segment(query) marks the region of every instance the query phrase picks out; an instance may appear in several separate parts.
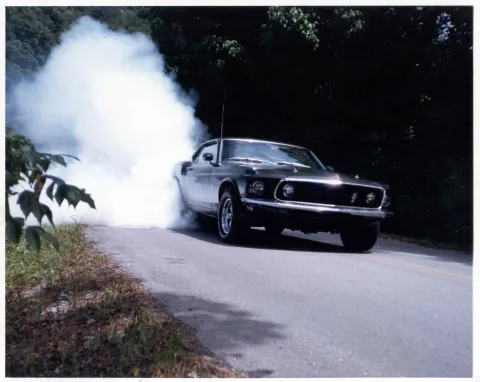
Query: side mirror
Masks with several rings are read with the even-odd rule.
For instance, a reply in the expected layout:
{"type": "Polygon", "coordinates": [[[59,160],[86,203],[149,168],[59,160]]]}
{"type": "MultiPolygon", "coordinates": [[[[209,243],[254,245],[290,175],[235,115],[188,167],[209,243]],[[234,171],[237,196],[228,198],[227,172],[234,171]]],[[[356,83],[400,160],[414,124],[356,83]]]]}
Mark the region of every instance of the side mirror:
{"type": "Polygon", "coordinates": [[[334,168],[331,166],[326,166],[326,169],[329,171],[334,171],[334,168]]]}
{"type": "Polygon", "coordinates": [[[211,153],[205,153],[202,155],[202,159],[207,162],[211,162],[213,159],[213,154],[211,153]]]}

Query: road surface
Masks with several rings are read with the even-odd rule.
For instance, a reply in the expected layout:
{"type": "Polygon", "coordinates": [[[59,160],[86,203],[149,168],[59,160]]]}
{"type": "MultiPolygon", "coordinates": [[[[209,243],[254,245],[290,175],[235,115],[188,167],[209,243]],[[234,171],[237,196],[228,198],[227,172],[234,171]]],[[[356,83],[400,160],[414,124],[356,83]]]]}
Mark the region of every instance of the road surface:
{"type": "Polygon", "coordinates": [[[431,249],[412,244],[383,240],[368,254],[353,254],[344,252],[337,235],[303,235],[290,232],[276,240],[269,240],[264,231],[254,231],[244,246],[227,246],[220,242],[215,233],[203,230],[183,230],[137,229],[94,226],[89,231],[102,249],[142,281],[156,299],[168,306],[170,311],[196,330],[203,345],[236,368],[258,377],[472,377],[472,256],[454,252],[431,249]]]}

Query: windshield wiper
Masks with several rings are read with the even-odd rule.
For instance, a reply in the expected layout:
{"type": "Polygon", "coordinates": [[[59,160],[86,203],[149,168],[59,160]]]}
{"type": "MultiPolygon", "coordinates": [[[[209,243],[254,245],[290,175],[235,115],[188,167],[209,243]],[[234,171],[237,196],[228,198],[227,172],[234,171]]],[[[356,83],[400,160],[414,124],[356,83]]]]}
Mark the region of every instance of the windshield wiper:
{"type": "Polygon", "coordinates": [[[281,161],[276,162],[277,165],[292,165],[301,167],[310,168],[310,166],[299,163],[293,162],[281,161]]]}
{"type": "Polygon", "coordinates": [[[237,157],[233,157],[235,158],[229,158],[230,161],[243,161],[247,162],[264,163],[268,163],[273,164],[275,163],[271,162],[255,158],[237,157]]]}

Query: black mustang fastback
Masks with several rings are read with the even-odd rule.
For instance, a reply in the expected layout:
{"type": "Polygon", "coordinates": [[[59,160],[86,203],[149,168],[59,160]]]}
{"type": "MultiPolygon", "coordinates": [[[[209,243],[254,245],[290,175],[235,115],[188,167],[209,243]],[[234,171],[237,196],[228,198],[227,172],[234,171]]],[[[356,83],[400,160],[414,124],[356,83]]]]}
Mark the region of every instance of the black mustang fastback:
{"type": "Polygon", "coordinates": [[[337,173],[330,167],[324,166],[314,153],[306,148],[289,144],[256,140],[224,138],[209,140],[198,147],[190,160],[176,163],[174,177],[178,183],[184,210],[217,219],[218,233],[222,240],[230,243],[239,242],[251,227],[264,227],[269,234],[280,234],[284,229],[299,230],[305,233],[330,232],[339,233],[346,249],[353,251],[367,251],[375,245],[379,232],[381,220],[392,214],[386,210],[390,202],[389,186],[337,173]]]}

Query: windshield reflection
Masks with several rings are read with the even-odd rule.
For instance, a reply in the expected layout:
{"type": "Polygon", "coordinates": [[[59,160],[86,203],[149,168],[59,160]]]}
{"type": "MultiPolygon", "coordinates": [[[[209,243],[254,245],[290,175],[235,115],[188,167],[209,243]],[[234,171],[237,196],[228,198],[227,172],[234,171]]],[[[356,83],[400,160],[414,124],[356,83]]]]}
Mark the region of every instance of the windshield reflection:
{"type": "Polygon", "coordinates": [[[223,147],[221,159],[222,162],[240,162],[261,163],[274,164],[280,166],[294,166],[321,169],[325,170],[324,166],[310,150],[299,147],[285,145],[277,143],[250,141],[234,140],[227,139],[223,141],[223,147]]]}

